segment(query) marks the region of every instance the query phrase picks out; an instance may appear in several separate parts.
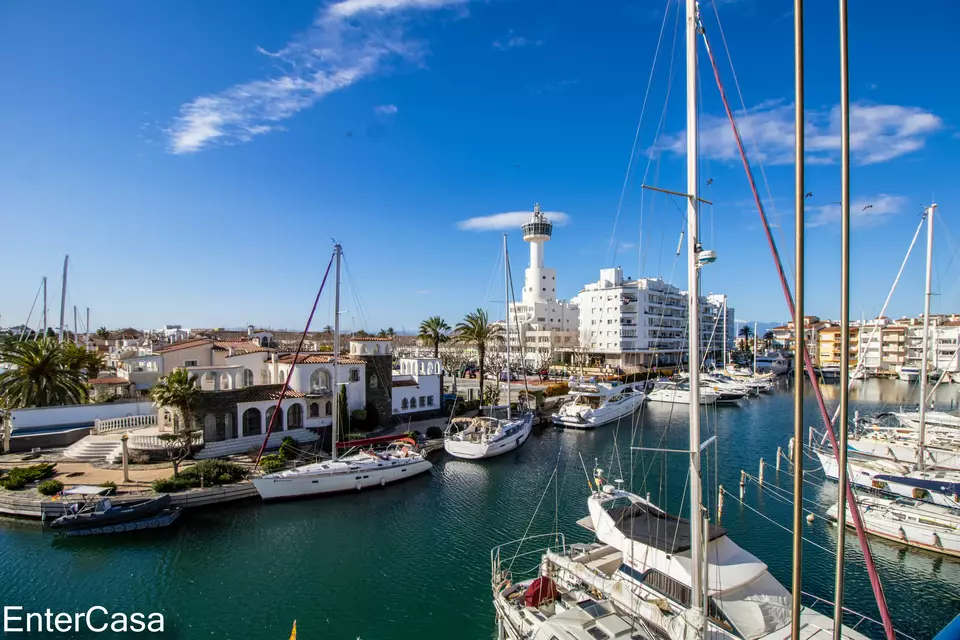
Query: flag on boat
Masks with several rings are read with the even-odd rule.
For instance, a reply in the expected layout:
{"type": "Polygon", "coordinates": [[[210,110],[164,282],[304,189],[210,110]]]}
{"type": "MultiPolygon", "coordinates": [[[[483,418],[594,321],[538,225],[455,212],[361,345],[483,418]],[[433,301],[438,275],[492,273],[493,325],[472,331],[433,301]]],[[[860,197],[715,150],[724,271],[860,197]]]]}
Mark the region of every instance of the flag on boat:
{"type": "Polygon", "coordinates": [[[296,620],[294,620],[292,629],[291,634],[289,638],[289,640],[296,640],[297,635],[296,620]]]}

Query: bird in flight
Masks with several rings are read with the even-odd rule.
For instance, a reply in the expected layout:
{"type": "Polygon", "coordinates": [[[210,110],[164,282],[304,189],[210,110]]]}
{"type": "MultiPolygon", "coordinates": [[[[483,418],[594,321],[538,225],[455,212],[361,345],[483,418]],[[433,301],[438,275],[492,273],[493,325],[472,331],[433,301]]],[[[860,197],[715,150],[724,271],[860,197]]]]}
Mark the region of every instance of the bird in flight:
{"type": "Polygon", "coordinates": [[[707,180],[705,184],[708,186],[712,184],[713,180],[713,178],[711,178],[707,180]]]}
{"type": "Polygon", "coordinates": [[[353,135],[353,133],[354,132],[350,131],[345,133],[346,137],[352,137],[353,135]]]}
{"type": "Polygon", "coordinates": [[[807,192],[806,194],[805,192],[804,198],[809,198],[813,196],[813,193],[811,192],[807,192]]]}
{"type": "Polygon", "coordinates": [[[862,210],[860,211],[865,211],[868,209],[874,208],[873,207],[872,203],[868,205],[864,206],[862,210]]]}

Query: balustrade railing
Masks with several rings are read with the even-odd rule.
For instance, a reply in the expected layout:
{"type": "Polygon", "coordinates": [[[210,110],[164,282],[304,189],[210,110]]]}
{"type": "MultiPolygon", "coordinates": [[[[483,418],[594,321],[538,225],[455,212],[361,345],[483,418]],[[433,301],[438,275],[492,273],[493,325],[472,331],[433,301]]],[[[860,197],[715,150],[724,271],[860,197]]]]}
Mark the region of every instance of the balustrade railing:
{"type": "Polygon", "coordinates": [[[97,434],[102,434],[116,431],[155,426],[159,423],[157,414],[147,414],[145,415],[127,416],[119,418],[100,420],[95,420],[94,425],[94,429],[97,434]]]}

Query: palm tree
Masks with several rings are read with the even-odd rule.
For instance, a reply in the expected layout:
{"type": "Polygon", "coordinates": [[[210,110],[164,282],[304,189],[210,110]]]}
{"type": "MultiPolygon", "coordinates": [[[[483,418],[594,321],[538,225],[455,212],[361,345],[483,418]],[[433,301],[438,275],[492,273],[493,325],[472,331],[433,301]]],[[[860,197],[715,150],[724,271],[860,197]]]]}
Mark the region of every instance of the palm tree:
{"type": "Polygon", "coordinates": [[[774,334],[772,330],[767,330],[763,335],[762,339],[766,350],[770,350],[773,346],[775,338],[774,334]]]}
{"type": "Polygon", "coordinates": [[[393,327],[388,327],[386,331],[387,337],[393,338],[396,337],[396,333],[393,327]]]}
{"type": "Polygon", "coordinates": [[[168,454],[172,462],[174,477],[177,477],[180,464],[190,453],[198,431],[193,426],[193,412],[200,400],[201,391],[197,385],[198,376],[189,373],[186,369],[176,369],[170,374],[160,379],[150,392],[151,399],[161,408],[168,407],[174,411],[177,417],[174,433],[158,436],[168,444],[168,454]]]}
{"type": "Polygon", "coordinates": [[[434,358],[439,358],[439,345],[449,340],[448,332],[452,329],[440,316],[432,316],[420,323],[419,330],[418,339],[432,343],[434,347],[434,358]]]}
{"type": "Polygon", "coordinates": [[[478,308],[475,312],[467,314],[462,322],[456,325],[454,341],[471,345],[477,348],[480,380],[480,398],[484,398],[484,364],[487,347],[495,343],[501,343],[505,340],[500,326],[490,323],[486,311],[478,308]]]}
{"type": "Polygon", "coordinates": [[[88,396],[88,390],[84,383],[83,371],[71,367],[61,344],[49,339],[9,342],[0,349],[0,361],[13,367],[0,374],[0,405],[11,408],[37,407],[85,403],[88,396]]]}
{"type": "Polygon", "coordinates": [[[380,330],[376,336],[380,338],[384,338],[388,337],[388,332],[384,329],[380,329],[380,330]]]}
{"type": "Polygon", "coordinates": [[[742,338],[741,343],[741,351],[748,351],[749,349],[748,344],[750,339],[753,335],[753,331],[751,327],[745,324],[739,331],[738,335],[742,338]]]}
{"type": "Polygon", "coordinates": [[[106,368],[106,363],[103,355],[95,351],[90,351],[85,348],[73,343],[63,343],[62,348],[67,365],[70,368],[80,372],[85,373],[88,378],[96,378],[102,370],[106,368]]]}
{"type": "Polygon", "coordinates": [[[96,337],[103,340],[107,340],[110,334],[106,327],[101,327],[95,332],[96,337]]]}
{"type": "Polygon", "coordinates": [[[354,331],[353,337],[360,338],[364,337],[368,337],[369,335],[367,332],[362,329],[360,329],[355,332],[354,331]]]}

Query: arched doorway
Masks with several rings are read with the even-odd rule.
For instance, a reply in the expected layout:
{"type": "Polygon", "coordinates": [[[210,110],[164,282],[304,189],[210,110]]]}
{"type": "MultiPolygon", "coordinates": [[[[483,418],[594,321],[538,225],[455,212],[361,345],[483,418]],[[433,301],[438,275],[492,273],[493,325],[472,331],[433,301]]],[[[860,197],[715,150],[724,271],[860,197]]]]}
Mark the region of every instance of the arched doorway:
{"type": "Polygon", "coordinates": [[[292,404],[287,411],[287,417],[288,429],[303,428],[303,412],[302,405],[298,404],[292,404]]]}
{"type": "Polygon", "coordinates": [[[244,413],[242,419],[242,430],[243,436],[260,435],[262,432],[261,421],[261,413],[259,409],[255,408],[249,408],[244,413]]]}
{"type": "MultiPolygon", "coordinates": [[[[271,430],[272,433],[278,432],[283,430],[283,411],[282,410],[277,414],[271,430]]],[[[270,424],[274,417],[276,411],[276,407],[272,406],[266,410],[265,420],[266,424],[270,429],[270,424]]]]}

